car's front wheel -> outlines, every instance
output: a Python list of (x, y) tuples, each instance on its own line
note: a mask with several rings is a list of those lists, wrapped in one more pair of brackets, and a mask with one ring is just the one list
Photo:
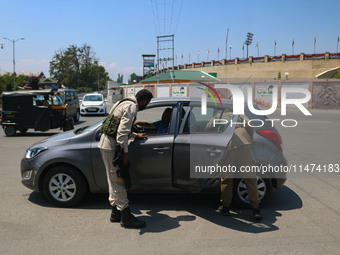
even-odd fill
[(68, 166), (62, 165), (54, 167), (48, 171), (44, 177), (43, 182), (43, 193), (45, 197), (51, 204), (62, 207), (68, 207), (73, 206), (77, 204), (82, 201), (86, 194), (87, 190), (87, 183), (85, 179), (81, 173), (77, 170)]
[[(250, 208), (251, 206), (248, 199), (249, 196), (247, 188), (245, 183), (243, 179), (236, 179), (234, 180), (233, 189), (233, 195), (234, 193), (233, 199), (234, 203), (238, 206), (242, 208)], [(271, 184), (270, 180), (266, 178), (262, 178), (257, 176), (257, 187), (259, 195), (259, 200), (261, 201), (265, 199), (267, 197), (271, 190)]]

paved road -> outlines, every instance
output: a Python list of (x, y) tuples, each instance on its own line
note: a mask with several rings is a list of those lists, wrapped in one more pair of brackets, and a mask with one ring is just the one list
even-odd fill
[[(251, 218), (251, 211), (234, 210), (232, 217), (223, 217), (214, 212), (218, 199), (217, 195), (134, 195), (130, 197), (133, 211), (147, 222), (147, 228), (140, 230), (124, 230), (117, 224), (108, 223), (110, 211), (107, 201), (106, 195), (89, 195), (81, 206), (69, 209), (53, 207), (46, 203), (42, 196), (24, 187), (20, 181), (20, 161), (26, 149), (35, 142), (54, 133), (29, 133), (24, 136), (6, 137), (0, 129), (0, 188), (0, 254), (216, 254), (340, 254), (340, 174), (335, 178), (324, 178), (315, 173), (298, 177), (291, 175), (284, 188), (279, 191), (274, 191), (272, 195), (263, 205), (264, 220), (260, 223), (254, 223)], [(296, 111), (290, 111), (287, 118), (297, 118), (300, 124), (295, 128), (286, 128), (278, 127), (283, 138), (285, 153), (290, 163), (340, 163), (339, 151), (340, 133), (340, 111), (313, 111), (313, 116), (308, 118)], [(77, 127), (97, 122), (102, 117), (83, 117)], [(277, 113), (274, 117), (281, 118)]]

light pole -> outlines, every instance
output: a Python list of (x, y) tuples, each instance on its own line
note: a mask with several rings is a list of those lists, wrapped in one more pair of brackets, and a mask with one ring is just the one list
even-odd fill
[(247, 38), (245, 42), (244, 43), (246, 46), (247, 44), (247, 59), (248, 57), (248, 46), (251, 45), (253, 39), (252, 38), (254, 34), (249, 32), (247, 34)]
[(11, 41), (13, 44), (13, 68), (14, 84), (14, 90), (16, 90), (16, 85), (15, 83), (16, 79), (15, 64), (15, 42), (19, 41), (20, 40), (24, 40), (25, 38), (14, 39), (10, 39), (5, 37), (2, 38), (9, 41)]
[[(2, 42), (0, 42), (1, 49), (3, 49), (4, 45), (4, 43)], [(1, 64), (0, 66), (0, 76), (1, 74)]]

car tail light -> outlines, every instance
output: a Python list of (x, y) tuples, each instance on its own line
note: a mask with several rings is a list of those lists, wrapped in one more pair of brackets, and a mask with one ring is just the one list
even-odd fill
[(280, 135), (276, 132), (272, 130), (262, 129), (258, 129), (260, 130), (256, 130), (256, 133), (265, 138), (269, 140), (275, 144), (281, 151), (283, 151), (282, 146), (282, 139)]

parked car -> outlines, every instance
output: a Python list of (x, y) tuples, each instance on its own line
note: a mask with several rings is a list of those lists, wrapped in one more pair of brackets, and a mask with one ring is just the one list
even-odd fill
[(78, 122), (80, 118), (80, 108), (79, 99), (77, 93), (74, 89), (58, 89), (58, 93), (60, 93), (60, 96), (63, 101), (64, 105), (67, 105), (67, 116), (73, 118), (74, 122)]
[(85, 95), (84, 95), (83, 99), (81, 103), (80, 110), (80, 114), (83, 115), (99, 114), (106, 115), (106, 101), (101, 93), (90, 93)]
[[(182, 98), (158, 98), (152, 100), (146, 109), (137, 114), (137, 120), (150, 123), (161, 120), (161, 116), (166, 108), (171, 108), (172, 112), (168, 132), (160, 134), (156, 131), (140, 130), (148, 133), (148, 138), (144, 140), (130, 140), (129, 147), (131, 192), (219, 192), (219, 177), (194, 179), (190, 177), (190, 171), (192, 164), (190, 157), (194, 158), (198, 155), (201, 160), (218, 162), (222, 155), (221, 151), (225, 148), (234, 132), (234, 128), (229, 125), (212, 130), (210, 125), (211, 119), (221, 110), (220, 106), (209, 102), (206, 115), (201, 115), (200, 99)], [(21, 162), (21, 169), (22, 183), (27, 187), (36, 191), (42, 192), (48, 201), (57, 206), (73, 206), (80, 202), (85, 196), (87, 191), (94, 193), (108, 192), (108, 187), (105, 169), (100, 152), (97, 146), (101, 135), (100, 130), (102, 121), (92, 126), (80, 128), (72, 132), (63, 133), (41, 141), (35, 144), (27, 150)], [(254, 138), (254, 150), (257, 164), (286, 165), (287, 163), (282, 151), (280, 135), (274, 127), (267, 126), (255, 129)], [(258, 187), (261, 201), (269, 194), (271, 187), (281, 188), (286, 180), (286, 175), (278, 175), (264, 176), (258, 175)], [(235, 179), (234, 201), (241, 206), (248, 206), (247, 191), (242, 179)], [(246, 115), (251, 119), (264, 119), (265, 117), (252, 115), (246, 107)], [(223, 99), (223, 106), (232, 109), (232, 101)]]

